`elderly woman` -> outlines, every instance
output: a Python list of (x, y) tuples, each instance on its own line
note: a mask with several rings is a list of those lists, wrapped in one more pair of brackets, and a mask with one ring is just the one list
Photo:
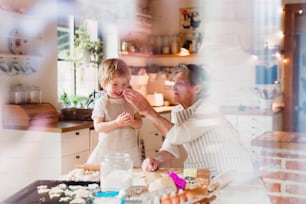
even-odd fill
[(160, 150), (154, 158), (147, 158), (143, 161), (142, 168), (148, 171), (154, 171), (164, 164), (179, 156), (179, 146), (182, 145), (186, 151), (187, 157), (184, 163), (184, 168), (208, 168), (212, 176), (230, 170), (235, 170), (236, 172), (249, 174), (253, 171), (251, 159), (250, 155), (239, 142), (239, 138), (237, 133), (218, 110), (218, 108), (208, 102), (207, 97), (207, 75), (204, 69), (199, 66), (192, 64), (181, 64), (176, 67), (175, 82), (173, 88), (175, 101), (180, 103), (171, 110), (171, 122), (161, 116), (153, 109), (145, 98), (136, 91), (129, 89), (125, 91), (124, 95), (127, 101), (139, 110), (145, 117), (149, 119), (152, 123), (166, 138)]

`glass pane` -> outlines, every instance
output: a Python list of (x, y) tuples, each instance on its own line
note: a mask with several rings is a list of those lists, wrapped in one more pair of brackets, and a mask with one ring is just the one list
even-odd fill
[(57, 65), (58, 69), (58, 81), (57, 79), (58, 87), (58, 94), (60, 95), (64, 93), (65, 92), (69, 95), (74, 95), (74, 68), (72, 63), (71, 62), (63, 61), (58, 61)]
[(98, 69), (93, 64), (91, 65), (85, 65), (77, 67), (76, 72), (76, 95), (78, 96), (82, 96), (87, 97), (95, 90), (97, 90), (98, 83), (97, 80)]
[(57, 31), (58, 41), (58, 52), (57, 50), (58, 58), (59, 60), (63, 60), (67, 59), (69, 51), (69, 41), (70, 43), (69, 29), (67, 28), (62, 27), (58, 27)]

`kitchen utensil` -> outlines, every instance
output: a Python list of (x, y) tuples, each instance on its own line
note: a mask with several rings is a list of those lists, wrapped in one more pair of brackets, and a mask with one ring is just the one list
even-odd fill
[(86, 171), (100, 171), (100, 166), (98, 165), (82, 164), (84, 165), (77, 165), (76, 168), (80, 168)]
[(256, 85), (255, 90), (256, 94), (262, 99), (275, 99), (281, 93), (281, 89), (280, 84), (265, 84), (263, 85)]

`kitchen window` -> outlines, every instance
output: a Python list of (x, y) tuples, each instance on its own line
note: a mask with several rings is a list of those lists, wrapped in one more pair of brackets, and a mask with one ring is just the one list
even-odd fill
[(90, 37), (90, 41), (94, 42), (98, 42), (102, 44), (102, 37), (98, 35), (97, 22), (92, 20), (84, 20), (80, 21), (72, 16), (68, 17), (63, 17), (59, 18), (57, 31), (58, 37), (58, 50), (57, 54), (58, 59), (57, 63), (58, 69), (58, 86), (59, 102), (61, 97), (65, 92), (71, 100), (74, 96), (86, 98), (96, 90), (98, 85), (97, 80), (98, 63), (97, 59), (101, 60), (102, 56), (102, 47), (99, 43), (99, 50), (95, 53), (99, 53), (93, 59), (93, 55), (91, 53), (88, 59), (86, 57), (78, 56), (77, 60), (73, 52), (80, 55), (80, 51), (76, 47), (76, 36), (79, 36), (78, 41), (81, 35), (80, 30), (84, 31), (83, 28)]

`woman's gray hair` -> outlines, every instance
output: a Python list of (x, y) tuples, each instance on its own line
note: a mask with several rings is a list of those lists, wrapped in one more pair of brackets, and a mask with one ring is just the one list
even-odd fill
[(189, 82), (192, 86), (198, 85), (202, 85), (202, 88), (199, 94), (198, 93), (198, 98), (200, 98), (206, 96), (208, 91), (208, 75), (205, 69), (199, 65), (191, 64), (180, 64), (176, 66), (175, 74), (182, 72), (187, 74), (187, 78)]

